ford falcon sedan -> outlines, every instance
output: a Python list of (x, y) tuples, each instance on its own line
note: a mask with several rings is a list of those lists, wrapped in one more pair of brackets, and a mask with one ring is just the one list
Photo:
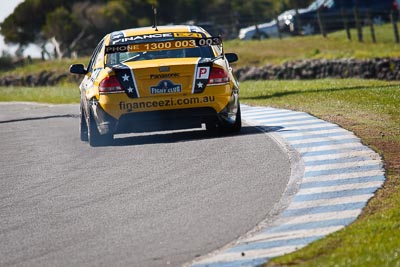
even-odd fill
[(70, 67), (70, 73), (85, 75), (79, 87), (81, 95), (80, 116), (80, 137), (82, 141), (88, 141), (91, 146), (110, 144), (115, 134), (197, 128), (204, 126), (208, 130), (224, 133), (233, 133), (241, 131), (241, 117), (239, 99), (239, 85), (233, 74), (230, 64), (239, 60), (235, 53), (225, 53), (221, 38), (211, 35), (202, 28), (195, 26), (175, 25), (173, 26), (146, 27), (115, 31), (105, 36), (96, 47), (87, 67), (83, 64), (75, 64)]

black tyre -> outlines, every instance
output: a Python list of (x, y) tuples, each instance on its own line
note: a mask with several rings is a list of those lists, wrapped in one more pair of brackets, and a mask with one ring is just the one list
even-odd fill
[(232, 124), (230, 124), (226, 122), (220, 123), (220, 129), (225, 133), (236, 133), (240, 132), (242, 125), (241, 114), (240, 105), (238, 102), (238, 105), (235, 122)]
[(80, 112), (80, 140), (86, 142), (88, 141), (88, 128), (85, 114), (82, 106), (81, 105)]
[(209, 133), (216, 133), (218, 128), (217, 129), (218, 125), (217, 122), (213, 120), (211, 120), (205, 123), (206, 129)]
[(110, 134), (101, 135), (99, 131), (98, 130), (97, 125), (95, 121), (91, 112), (90, 112), (87, 123), (88, 127), (88, 139), (90, 146), (96, 147), (99, 146), (103, 146), (111, 144), (113, 140), (113, 136), (114, 135)]
[(219, 123), (216, 121), (212, 121), (205, 123), (206, 131), (207, 135), (211, 137), (215, 137), (220, 135), (220, 130)]

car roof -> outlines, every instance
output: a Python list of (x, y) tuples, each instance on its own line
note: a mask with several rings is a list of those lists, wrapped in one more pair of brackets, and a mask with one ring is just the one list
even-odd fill
[(110, 35), (117, 34), (121, 34), (121, 33), (125, 36), (132, 36), (148, 34), (158, 34), (176, 32), (194, 32), (203, 33), (207, 35), (210, 35), (202, 28), (197, 26), (191, 25), (165, 25), (161, 26), (157, 26), (157, 28), (153, 27), (144, 27), (134, 28), (117, 31), (110, 33)]

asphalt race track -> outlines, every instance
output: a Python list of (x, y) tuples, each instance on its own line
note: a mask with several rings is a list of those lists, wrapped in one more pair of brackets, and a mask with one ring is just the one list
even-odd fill
[(252, 229), (279, 207), (290, 176), (290, 164), (287, 151), (268, 135), (254, 127), (245, 125), (240, 135), (214, 137), (203, 130), (196, 130), (119, 136), (112, 146), (93, 148), (78, 139), (78, 105), (46, 105), (19, 103), (1, 103), (0, 108), (1, 157), (0, 180), (0, 266), (179, 266), (225, 245)]

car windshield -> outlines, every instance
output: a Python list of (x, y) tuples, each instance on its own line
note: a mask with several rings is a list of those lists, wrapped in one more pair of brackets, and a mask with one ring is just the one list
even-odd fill
[(193, 57), (210, 58), (216, 57), (215, 56), (212, 49), (210, 46), (206, 46), (202, 47), (186, 48), (181, 49), (165, 50), (148, 51), (136, 52), (125, 52), (109, 54), (107, 59), (107, 63), (111, 65), (134, 61), (149, 60), (155, 59), (174, 58), (189, 58)]

